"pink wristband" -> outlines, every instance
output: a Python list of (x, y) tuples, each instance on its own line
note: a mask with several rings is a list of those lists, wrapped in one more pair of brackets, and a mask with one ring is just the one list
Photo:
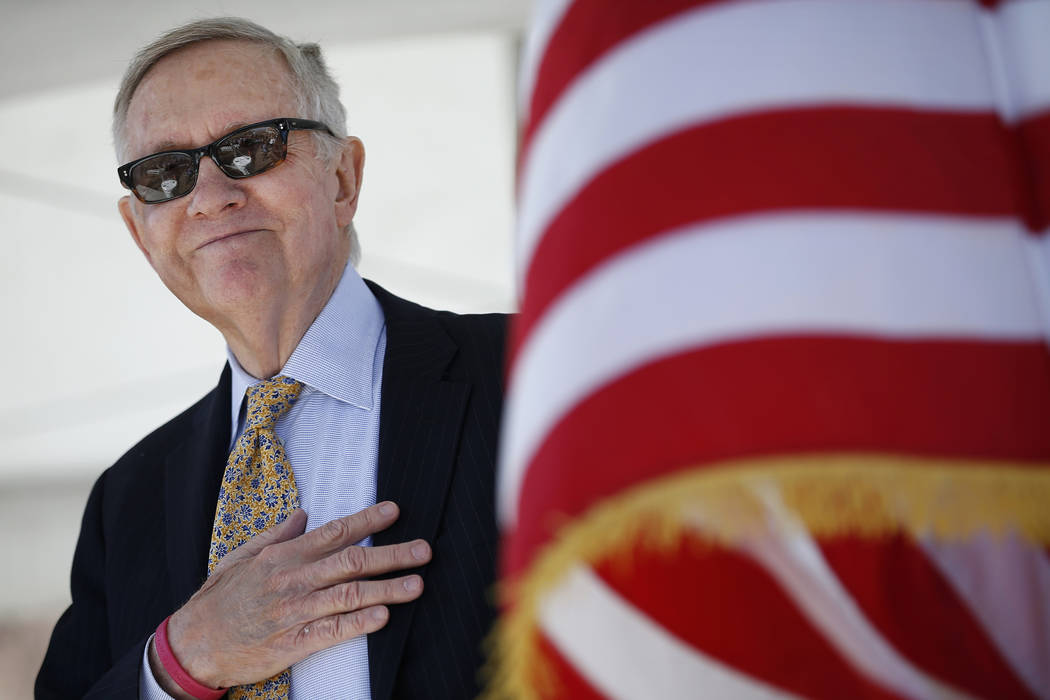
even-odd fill
[(226, 692), (227, 688), (217, 689), (209, 688), (196, 681), (179, 663), (175, 657), (169, 643), (167, 632), (169, 617), (162, 621), (156, 630), (154, 641), (159, 659), (165, 670), (179, 686), (186, 692), (199, 700), (219, 700)]

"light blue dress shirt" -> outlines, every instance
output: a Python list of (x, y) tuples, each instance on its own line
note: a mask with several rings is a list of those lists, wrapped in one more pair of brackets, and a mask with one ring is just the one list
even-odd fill
[[(381, 307), (354, 268), (349, 264), (331, 297), (280, 372), (305, 384), (297, 403), (276, 422), (275, 430), (283, 443), (296, 480), (301, 506), (308, 514), (307, 531), (375, 504), (381, 386), (386, 337), (385, 322)], [(362, 636), (314, 654), (291, 667), (291, 700), (325, 698), (370, 699), (367, 639)], [(242, 405), (247, 387), (261, 381), (247, 374), (228, 349), (232, 378), (231, 403), (231, 450), (244, 427)], [(140, 697), (146, 700), (171, 700), (154, 680), (145, 655), (140, 680)], [(371, 537), (361, 543), (371, 544)]]

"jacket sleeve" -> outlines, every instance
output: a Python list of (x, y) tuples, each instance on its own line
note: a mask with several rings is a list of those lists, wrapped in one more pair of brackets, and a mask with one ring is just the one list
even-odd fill
[(138, 671), (147, 637), (115, 659), (111, 652), (108, 605), (105, 580), (106, 549), (103, 522), (105, 473), (96, 482), (88, 499), (74, 556), (71, 578), (72, 604), (58, 620), (35, 684), (35, 699), (40, 700), (90, 698), (134, 699), (138, 697)]

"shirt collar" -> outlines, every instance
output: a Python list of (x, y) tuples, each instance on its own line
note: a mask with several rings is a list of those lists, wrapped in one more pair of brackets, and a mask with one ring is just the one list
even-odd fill
[[(314, 389), (343, 402), (368, 410), (373, 409), (373, 363), (377, 361), (376, 350), (385, 322), (381, 307), (352, 265), (348, 264), (333, 294), (300, 341), (280, 373), (293, 378)], [(231, 396), (232, 425), (236, 426), (241, 403), (247, 388), (262, 381), (245, 372), (227, 345), (227, 355), (232, 373)]]

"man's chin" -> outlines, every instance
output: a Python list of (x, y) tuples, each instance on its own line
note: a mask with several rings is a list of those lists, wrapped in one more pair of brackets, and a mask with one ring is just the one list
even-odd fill
[(242, 273), (203, 285), (199, 293), (192, 298), (187, 298), (176, 294), (185, 305), (196, 314), (222, 331), (232, 324), (237, 325), (260, 322), (261, 316), (274, 309), (275, 301), (280, 295), (278, 286), (264, 276), (244, 274)]

